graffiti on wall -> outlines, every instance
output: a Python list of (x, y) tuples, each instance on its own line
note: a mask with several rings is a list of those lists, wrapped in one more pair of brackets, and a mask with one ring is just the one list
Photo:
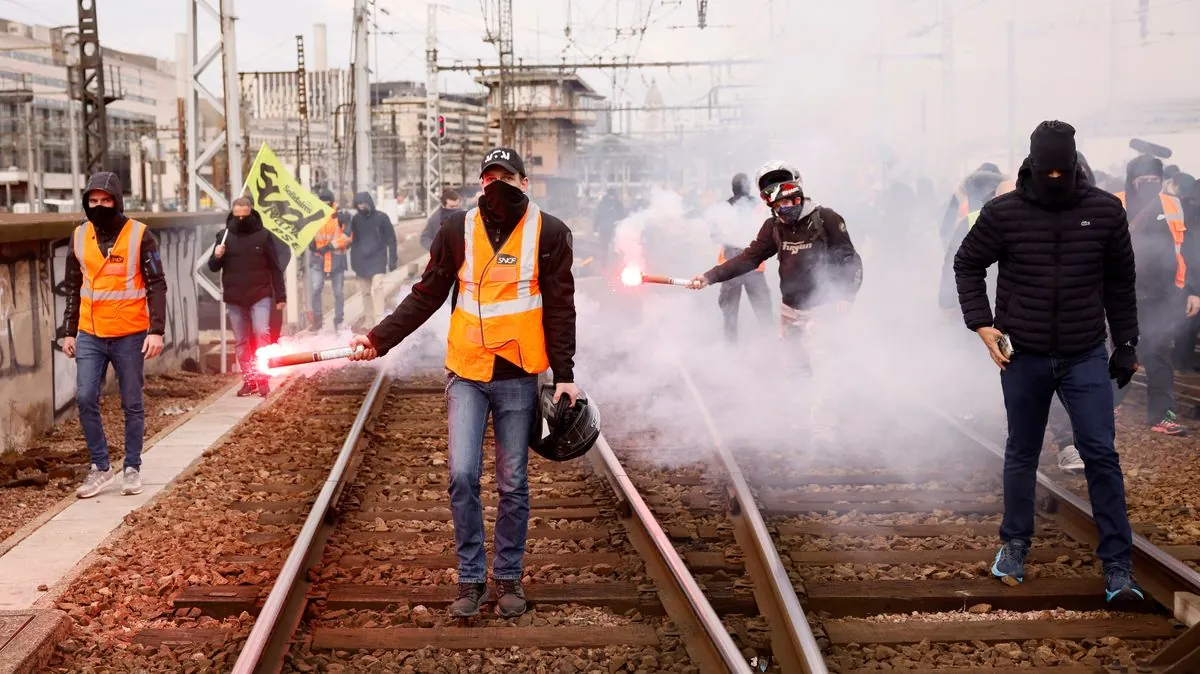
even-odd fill
[(8, 376), (36, 371), (42, 363), (40, 355), (41, 321), (48, 309), (48, 304), (39, 287), (38, 260), (33, 254), (16, 258), (0, 259), (0, 376)]

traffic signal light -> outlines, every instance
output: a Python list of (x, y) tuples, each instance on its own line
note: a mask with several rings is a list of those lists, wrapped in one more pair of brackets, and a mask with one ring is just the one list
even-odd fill
[(437, 120), (437, 137), (440, 139), (444, 138), (446, 133), (445, 118), (443, 115), (438, 115)]

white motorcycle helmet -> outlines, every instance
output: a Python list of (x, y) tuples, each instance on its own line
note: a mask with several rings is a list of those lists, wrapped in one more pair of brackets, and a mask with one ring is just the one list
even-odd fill
[(759, 169), (756, 180), (756, 185), (759, 191), (760, 197), (769, 207), (780, 199), (787, 198), (803, 198), (803, 186), (800, 172), (787, 162), (777, 160), (768, 162)]

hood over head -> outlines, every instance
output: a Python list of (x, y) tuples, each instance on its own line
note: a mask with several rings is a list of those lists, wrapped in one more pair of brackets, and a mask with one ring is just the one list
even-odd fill
[(748, 176), (743, 173), (739, 173), (732, 177), (731, 185), (733, 196), (737, 197), (748, 196), (750, 193), (750, 182)]
[(993, 170), (985, 167), (995, 165), (985, 165), (968, 175), (963, 182), (963, 188), (966, 190), (971, 207), (981, 207), (983, 203), (992, 198), (997, 188), (1007, 178), (997, 169)]
[(117, 213), (123, 213), (124, 209), (122, 184), (118, 176), (111, 172), (98, 172), (90, 176), (83, 192), (83, 200), (82, 207), (86, 210), (88, 206), (88, 194), (94, 190), (98, 190), (113, 196)]
[(368, 209), (368, 212), (373, 212), (376, 210), (375, 203), (369, 192), (357, 192), (354, 198), (354, 205), (357, 210), (359, 205), (366, 205)]
[(1085, 157), (1081, 152), (1076, 151), (1077, 165), (1083, 169), (1083, 174), (1089, 185), (1097, 185), (1096, 177)]

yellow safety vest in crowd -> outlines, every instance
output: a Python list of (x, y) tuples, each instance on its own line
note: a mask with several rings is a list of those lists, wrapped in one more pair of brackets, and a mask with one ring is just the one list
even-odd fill
[(461, 378), (484, 382), (493, 380), (495, 356), (503, 358), (530, 374), (543, 373), (549, 366), (543, 324), (543, 304), (538, 279), (538, 256), (542, 217), (539, 209), (531, 200), (523, 218), (500, 249), (494, 252), (478, 208), (469, 210), (465, 219), (465, 256), (458, 273), (459, 292), (449, 328), (446, 367)]
[[(1176, 257), (1177, 269), (1175, 284), (1178, 288), (1184, 288), (1186, 283), (1186, 264), (1181, 251), (1186, 229), (1181, 203), (1177, 198), (1160, 192), (1160, 197), (1165, 218), (1172, 235)], [(1115, 194), (1120, 200), (1123, 206), (1126, 206), (1126, 193), (1122, 191)]]
[(94, 226), (90, 221), (76, 227), (73, 238), (74, 253), (79, 262), (83, 277), (80, 294), (79, 330), (98, 337), (115, 338), (148, 331), (150, 324), (145, 283), (140, 268), (141, 242), (147, 225), (128, 218), (110, 251), (101, 251)]

